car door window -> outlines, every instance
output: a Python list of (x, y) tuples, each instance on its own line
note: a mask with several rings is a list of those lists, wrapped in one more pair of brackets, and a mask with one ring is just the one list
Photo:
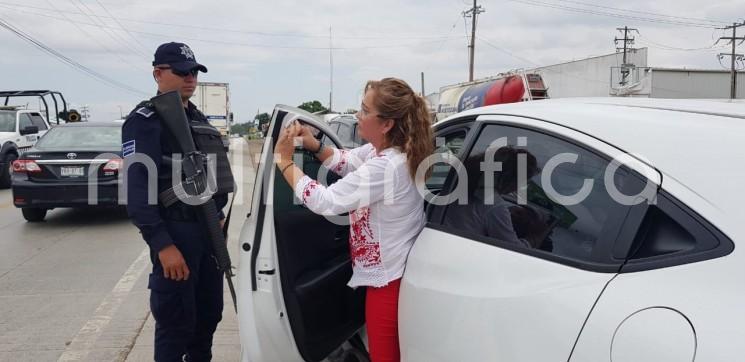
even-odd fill
[(30, 117), (33, 124), (33, 125), (37, 126), (40, 131), (43, 131), (48, 129), (46, 123), (41, 115), (40, 115), (36, 113), (32, 113)]
[(342, 142), (345, 147), (349, 147), (353, 139), (352, 128), (348, 125), (343, 123), (339, 123), (339, 128), (337, 132), (337, 135)]
[(356, 146), (362, 145), (367, 143), (367, 142), (363, 140), (359, 134), (359, 130), (358, 123), (355, 123), (354, 126), (354, 141)]
[[(613, 242), (611, 230), (619, 230), (628, 207), (620, 204), (613, 199), (604, 185), (604, 172), (610, 162), (587, 149), (563, 139), (531, 130), (501, 125), (486, 125), (479, 135), (474, 146), (463, 162), (467, 177), (466, 181), (453, 177), (453, 182), (462, 181), (468, 197), (464, 204), (457, 202), (446, 205), (442, 225), (448, 231), (490, 244), (517, 250), (529, 250), (561, 259), (583, 262), (595, 262), (594, 252), (603, 242), (607, 249)], [(629, 177), (627, 171), (619, 168), (614, 178), (616, 188), (621, 189)]]
[(336, 122), (334, 123), (332, 123), (331, 128), (333, 131), (333, 132), (338, 134), (339, 128), (341, 124), (342, 123)]
[(29, 126), (30, 126), (34, 125), (31, 119), (28, 114), (24, 113), (19, 115), (19, 130), (21, 130)]
[(617, 251), (628, 250), (625, 254), (617, 256), (628, 260), (620, 272), (634, 272), (661, 268), (712, 259), (727, 255), (733, 251), (734, 243), (725, 235), (709, 222), (663, 190), (657, 197), (655, 204), (649, 205), (641, 222), (637, 225), (630, 225), (630, 232), (634, 232), (633, 241), (628, 249), (616, 248)]
[[(451, 155), (458, 156), (463, 146), (468, 130), (467, 128), (460, 128), (455, 130), (450, 130), (441, 134), (436, 135), (436, 141), (435, 154)], [(441, 190), (452, 167), (449, 163), (440, 162), (433, 165), (431, 174), (425, 183), (428, 189), (433, 193), (437, 193)]]

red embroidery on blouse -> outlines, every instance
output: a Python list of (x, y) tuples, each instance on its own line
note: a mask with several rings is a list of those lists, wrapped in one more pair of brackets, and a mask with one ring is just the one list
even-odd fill
[(350, 246), (353, 265), (364, 267), (380, 265), (381, 261), (379, 241), (375, 240), (370, 223), (370, 209), (366, 207), (354, 211), (350, 214), (351, 218), (351, 223)]
[(312, 180), (314, 181), (311, 181), (304, 187), (302, 195), (302, 200), (304, 204), (307, 204), (307, 201), (311, 194), (311, 191), (315, 189), (319, 186), (317, 182), (318, 181)]
[(343, 169), (346, 165), (348, 161), (348, 151), (344, 150), (340, 150), (341, 154), (340, 160), (334, 168), (334, 172), (340, 175)]

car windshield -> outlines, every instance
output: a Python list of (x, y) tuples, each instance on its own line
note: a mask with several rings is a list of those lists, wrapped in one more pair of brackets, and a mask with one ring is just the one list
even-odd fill
[(50, 129), (37, 143), (35, 148), (42, 149), (101, 149), (112, 150), (121, 148), (121, 127), (102, 126), (84, 127), (77, 126), (75, 127), (58, 127)]
[(16, 116), (15, 112), (0, 112), (0, 132), (15, 132), (15, 126)]

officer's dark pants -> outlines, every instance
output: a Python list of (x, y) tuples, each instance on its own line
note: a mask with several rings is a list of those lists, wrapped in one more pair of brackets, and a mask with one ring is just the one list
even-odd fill
[(153, 260), (153, 272), (150, 276), (149, 286), (151, 290), (150, 305), (155, 322), (154, 357), (157, 362), (181, 361), (184, 355), (187, 361), (210, 361), (213, 335), (222, 316), (223, 304), (223, 280), (210, 251), (209, 242), (202, 227), (196, 222), (165, 221), (171, 236), (184, 257), (190, 270), (189, 280), (177, 282), (165, 277), (156, 253), (150, 253)]

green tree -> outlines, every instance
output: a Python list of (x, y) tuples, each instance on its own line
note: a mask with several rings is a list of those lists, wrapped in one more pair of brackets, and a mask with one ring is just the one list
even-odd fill
[(267, 113), (266, 112), (264, 113), (258, 114), (255, 118), (256, 121), (258, 121), (259, 128), (264, 124), (270, 122), (271, 120), (271, 116)]
[(251, 123), (239, 123), (241, 124), (236, 124), (232, 126), (231, 127), (231, 133), (235, 134), (244, 135), (248, 134), (249, 132), (249, 128), (253, 126), (253, 124)]
[(311, 113), (320, 112), (324, 112), (328, 110), (328, 109), (323, 106), (319, 101), (316, 100), (312, 101), (305, 102), (298, 106), (298, 108), (305, 110)]

